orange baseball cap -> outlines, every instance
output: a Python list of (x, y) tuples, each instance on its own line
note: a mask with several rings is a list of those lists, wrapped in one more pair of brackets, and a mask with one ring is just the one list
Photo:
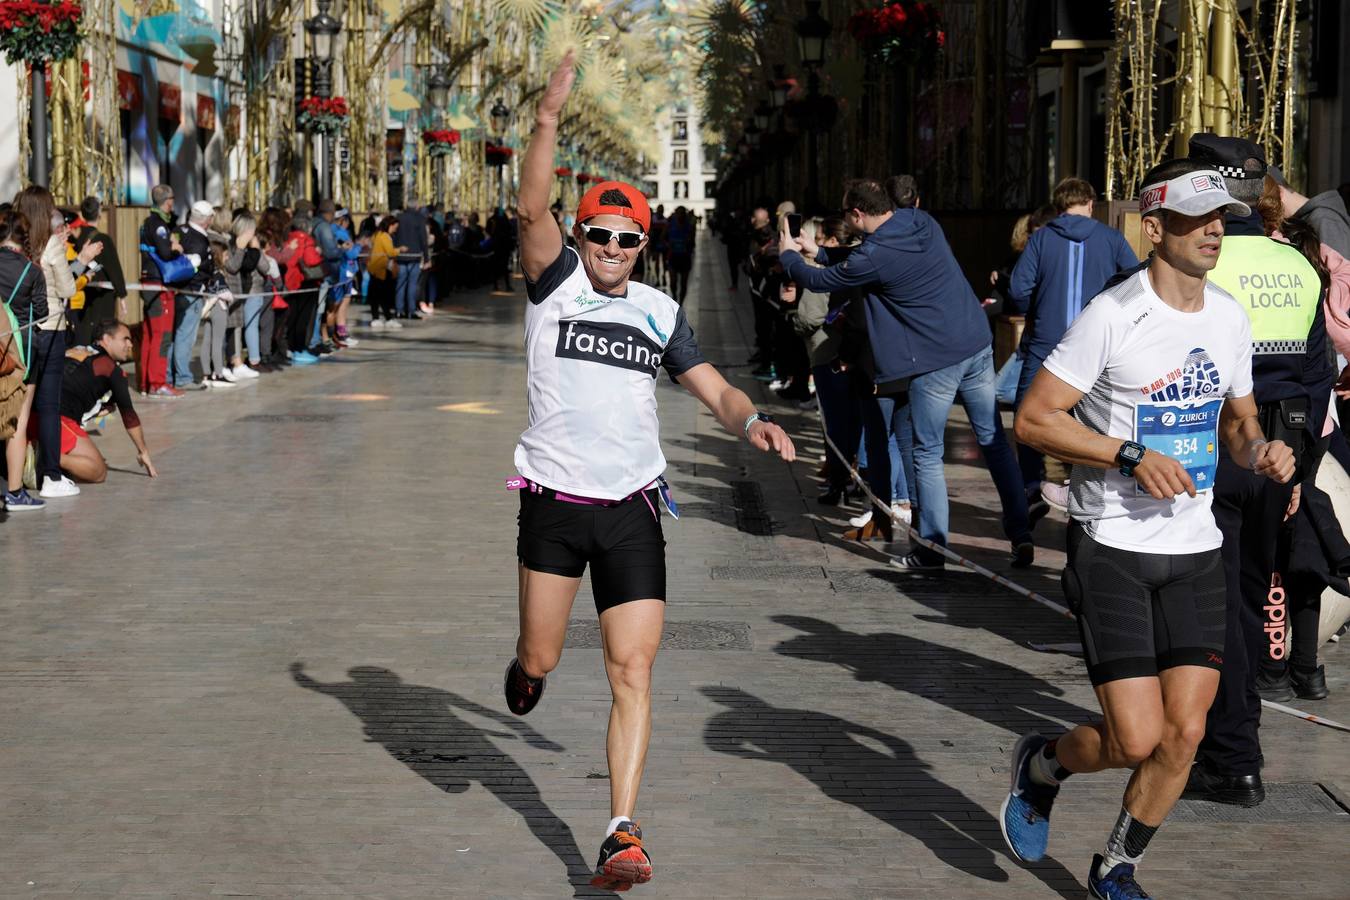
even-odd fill
[[(631, 185), (616, 181), (605, 181), (591, 187), (581, 198), (577, 211), (577, 222), (583, 222), (600, 215), (615, 215), (628, 218), (640, 226), (644, 233), (650, 231), (651, 213), (647, 200), (643, 194)], [(619, 191), (628, 202), (629, 206), (608, 205), (601, 203), (601, 197), (608, 191)]]

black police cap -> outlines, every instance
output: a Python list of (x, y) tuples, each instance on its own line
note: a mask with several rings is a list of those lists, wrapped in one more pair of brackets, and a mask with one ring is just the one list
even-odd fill
[[(1267, 165), (1264, 152), (1260, 146), (1249, 140), (1241, 138), (1221, 136), (1209, 133), (1202, 133), (1191, 136), (1189, 143), (1189, 159), (1215, 169), (1226, 178), (1242, 180), (1263, 178), (1266, 173)], [(1245, 166), (1250, 158), (1260, 162), (1260, 168), (1253, 171)]]

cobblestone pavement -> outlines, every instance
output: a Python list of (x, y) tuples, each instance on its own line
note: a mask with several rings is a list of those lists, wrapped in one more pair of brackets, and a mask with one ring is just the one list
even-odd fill
[[(42, 514), (0, 524), (0, 896), (540, 897), (597, 896), (584, 884), (608, 816), (603, 735), (609, 704), (588, 587), (577, 602), (569, 648), (541, 706), (525, 720), (505, 715), (499, 683), (515, 637), (515, 498), (501, 489), (525, 412), (519, 295), (458, 295), (434, 322), (368, 340), (330, 362), (217, 396), (199, 395), (141, 411), (162, 477), (141, 478), (119, 425), (97, 439), (115, 468), (107, 483)], [(659, 391), (671, 479), (686, 515), (667, 527), (671, 580), (668, 635), (656, 667), (655, 732), (639, 812), (656, 864), (656, 881), (637, 892), (648, 897), (1084, 897), (1086, 867), (1117, 814), (1123, 774), (1075, 777), (1057, 807), (1051, 859), (1030, 868), (1016, 865), (1003, 847), (996, 819), (1017, 734), (1090, 719), (1097, 707), (1077, 658), (1031, 647), (1076, 641), (1071, 624), (966, 572), (931, 578), (888, 573), (882, 554), (840, 541), (845, 510), (821, 510), (813, 500), (820, 441), (809, 414), (778, 409), (806, 452), (791, 468), (734, 441), (664, 376)], [(1264, 726), (1272, 800), (1254, 813), (1183, 804), (1150, 849), (1143, 880), (1162, 897), (1349, 897), (1350, 736), (1268, 712)], [(728, 293), (719, 253), (704, 252), (689, 312), (708, 356), (767, 405), (768, 396), (745, 372), (746, 297)], [(1006, 572), (992, 489), (965, 428), (954, 418), (950, 459), (957, 547)], [(1350, 657), (1328, 650), (1333, 699), (1309, 707), (1350, 721)], [(1046, 549), (1022, 582), (1056, 596), (1060, 554)], [(1062, 519), (1038, 526), (1046, 547), (1062, 545)]]

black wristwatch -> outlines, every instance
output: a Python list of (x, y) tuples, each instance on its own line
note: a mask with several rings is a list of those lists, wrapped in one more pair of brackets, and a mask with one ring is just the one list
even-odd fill
[(1128, 478), (1133, 478), (1135, 469), (1142, 461), (1146, 452), (1146, 448), (1140, 444), (1132, 441), (1125, 441), (1121, 446), (1116, 456), (1116, 460), (1121, 474)]

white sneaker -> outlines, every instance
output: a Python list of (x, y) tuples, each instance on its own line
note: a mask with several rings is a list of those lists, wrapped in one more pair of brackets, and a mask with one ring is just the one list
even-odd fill
[(226, 367), (219, 373), (211, 377), (213, 381), (221, 381), (232, 384), (237, 382), (239, 378), (231, 367)]
[(849, 519), (849, 525), (855, 528), (862, 528), (872, 519), (872, 511), (869, 507), (859, 515)]
[(395, 319), (390, 319), (385, 321), (385, 326), (387, 329), (398, 330), (404, 327), (402, 321)]
[(1043, 480), (1040, 491), (1042, 497), (1048, 505), (1062, 512), (1067, 512), (1070, 491), (1068, 483), (1054, 483)]
[(780, 379), (776, 379), (769, 383), (768, 389), (772, 391), (777, 391), (787, 387), (787, 382)]
[(386, 328), (386, 323), (384, 319), (377, 317), (373, 317), (369, 326), (373, 330), (382, 330)]
[(360, 340), (354, 337), (350, 336), (350, 332), (349, 335), (344, 341), (349, 348), (358, 346), (361, 342)]
[(225, 374), (232, 374), (236, 380), (242, 380), (255, 379), (260, 377), (259, 373), (245, 364), (241, 364), (225, 370)]
[(203, 383), (203, 388), (212, 390), (227, 389), (231, 389), (238, 386), (237, 382), (223, 376), (212, 376), (205, 379)]
[(57, 498), (72, 497), (80, 494), (80, 488), (64, 475), (60, 478), (54, 480), (50, 478), (45, 479), (41, 493), (42, 498)]
[(904, 505), (901, 501), (893, 501), (891, 505), (892, 515), (893, 519), (897, 519), (902, 522), (907, 526), (911, 524), (913, 519), (912, 506), (908, 505)]

